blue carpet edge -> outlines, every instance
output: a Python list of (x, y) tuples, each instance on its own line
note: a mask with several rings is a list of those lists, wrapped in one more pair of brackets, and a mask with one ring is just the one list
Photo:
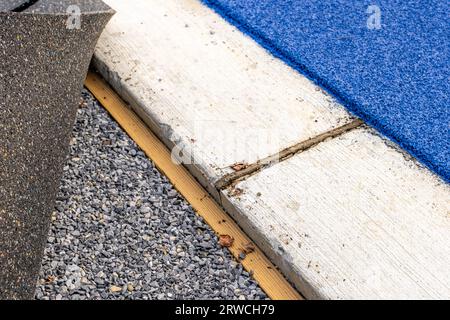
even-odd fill
[(410, 145), (398, 140), (388, 129), (369, 115), (362, 112), (362, 108), (359, 108), (357, 104), (347, 97), (345, 93), (341, 93), (324, 79), (320, 78), (317, 74), (306, 66), (302, 64), (297, 63), (293, 57), (273, 45), (270, 40), (266, 38), (247, 24), (239, 20), (234, 18), (230, 11), (216, 3), (209, 0), (199, 0), (214, 11), (245, 34), (251, 38), (277, 58), (282, 60), (288, 65), (305, 76), (314, 83), (329, 93), (353, 115), (359, 118), (406, 151), (416, 160), (439, 176), (448, 184), (450, 184), (450, 172), (436, 165), (432, 162), (423, 154)]

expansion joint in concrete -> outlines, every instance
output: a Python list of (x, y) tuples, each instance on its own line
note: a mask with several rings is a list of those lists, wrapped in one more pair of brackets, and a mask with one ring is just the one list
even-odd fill
[(345, 125), (338, 127), (289, 147), (277, 153), (262, 159), (253, 164), (240, 166), (239, 170), (228, 174), (218, 180), (215, 185), (216, 189), (220, 191), (227, 188), (232, 185), (253, 175), (275, 164), (286, 160), (297, 154), (305, 151), (328, 139), (331, 139), (339, 136), (347, 132), (357, 128), (364, 124), (363, 120), (357, 119)]

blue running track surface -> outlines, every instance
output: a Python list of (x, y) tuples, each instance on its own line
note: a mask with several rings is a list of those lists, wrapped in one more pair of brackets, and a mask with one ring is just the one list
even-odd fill
[(450, 0), (385, 0), (373, 1), (339, 0), (201, 0), (272, 53), (331, 93), (351, 112), (362, 119), (395, 142), (448, 182), (450, 182), (450, 67)]

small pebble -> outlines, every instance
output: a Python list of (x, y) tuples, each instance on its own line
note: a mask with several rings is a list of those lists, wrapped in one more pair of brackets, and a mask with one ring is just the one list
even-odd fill
[(268, 299), (250, 275), (244, 273), (242, 265), (234, 260), (228, 249), (220, 246), (218, 238), (204, 221), (178, 193), (166, 178), (160, 174), (153, 164), (120, 127), (95, 100), (90, 94), (83, 91), (84, 107), (78, 110), (77, 120), (74, 127), (69, 159), (65, 167), (54, 213), (47, 243), (35, 298), (44, 300), (99, 299)]

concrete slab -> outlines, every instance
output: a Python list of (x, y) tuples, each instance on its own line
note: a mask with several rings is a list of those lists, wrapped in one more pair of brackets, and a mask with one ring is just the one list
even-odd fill
[[(109, 82), (163, 141), (178, 154), (182, 151), (186, 165), (193, 174), (279, 266), (307, 298), (408, 298), (447, 297), (449, 292), (448, 253), (448, 211), (449, 187), (393, 145), (367, 129), (355, 129), (354, 121), (344, 109), (308, 80), (273, 57), (197, 0), (136, 0), (132, 2), (106, 0), (118, 13), (101, 38), (95, 54), (94, 64)], [(268, 169), (257, 162), (267, 157), (273, 160), (285, 147), (296, 151), (284, 156), (282, 162)], [(222, 185), (223, 180), (236, 170), (257, 164), (258, 168), (246, 176)], [(347, 125), (354, 131), (332, 134)], [(222, 187), (231, 184), (225, 192)]]
[[(95, 65), (109, 82), (134, 108), (166, 144), (183, 152), (183, 158), (193, 174), (207, 187), (214, 184), (220, 177), (231, 171), (229, 167), (237, 163), (251, 163), (275, 153), (289, 146), (349, 122), (350, 115), (330, 97), (304, 77), (270, 55), (252, 40), (246, 37), (197, 0), (157, 0), (153, 1), (137, 0), (130, 2), (118, 0), (106, 0), (117, 12), (99, 41), (95, 54)], [(214, 188), (208, 188), (211, 193), (215, 193)]]
[(230, 213), (297, 286), (308, 299), (450, 299), (450, 201), (450, 189), (448, 185), (397, 148), (367, 128), (360, 128), (314, 147), (242, 181), (222, 193), (224, 206)]

